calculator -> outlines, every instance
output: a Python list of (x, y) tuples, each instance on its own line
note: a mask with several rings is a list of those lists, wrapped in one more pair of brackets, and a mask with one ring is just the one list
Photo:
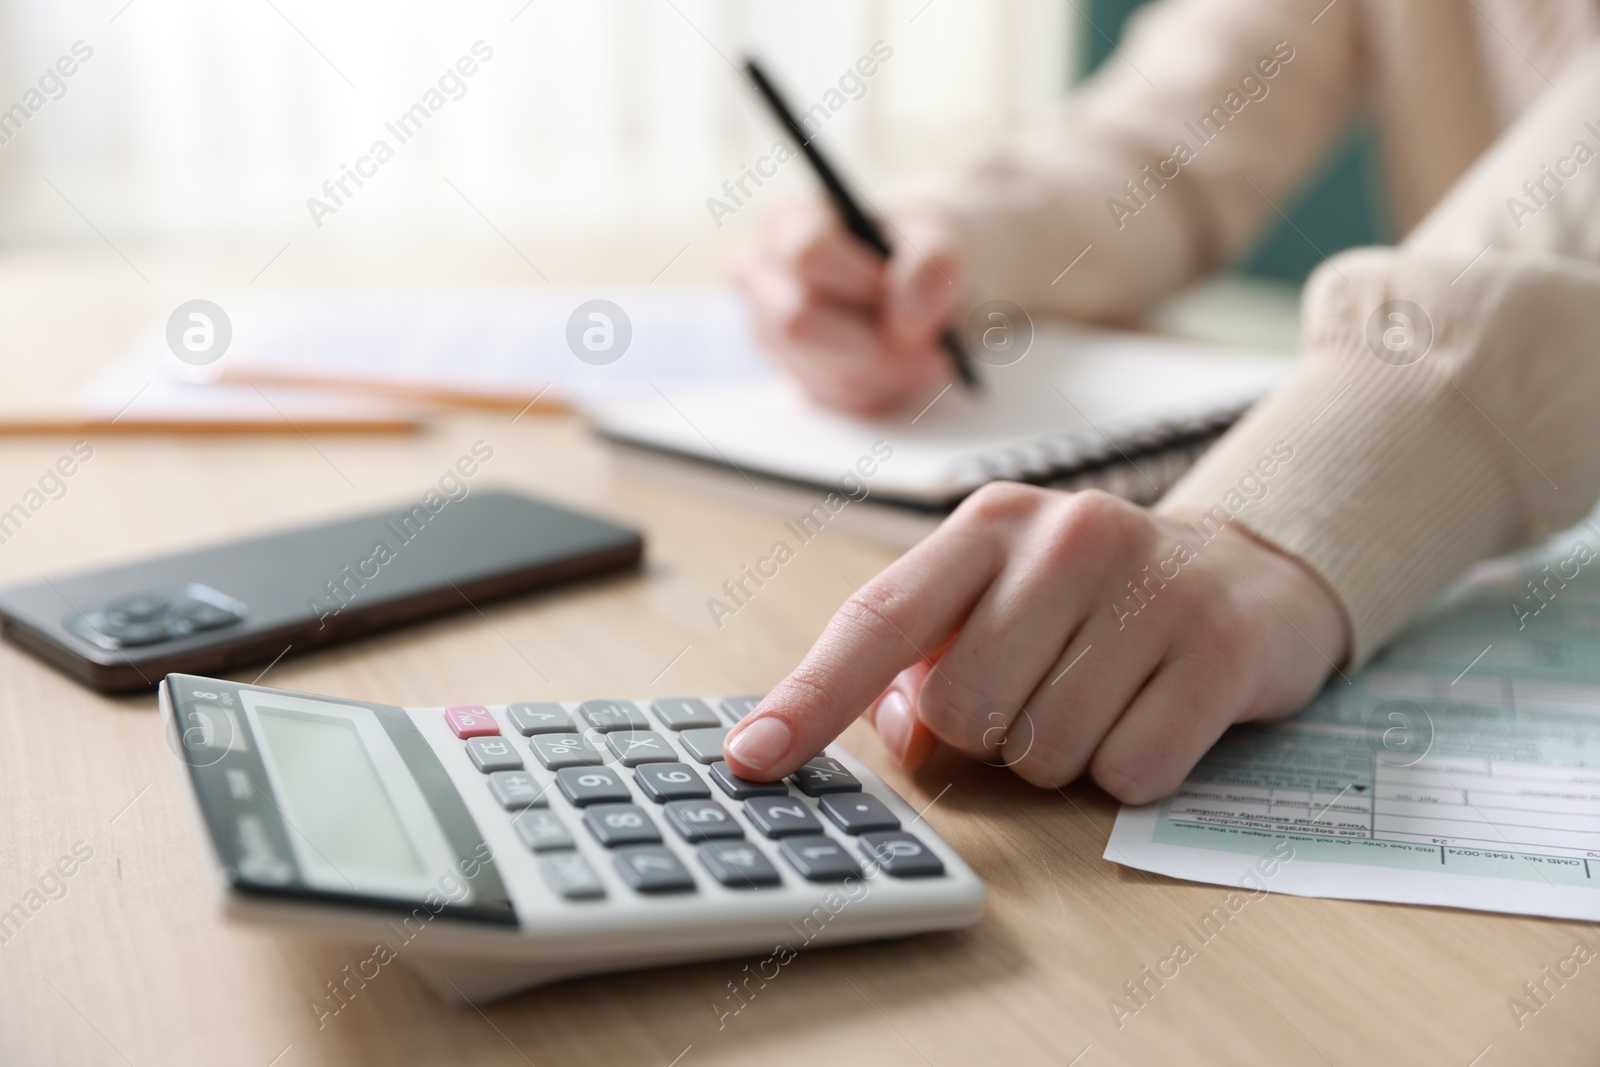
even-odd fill
[(169, 673), (160, 686), (160, 704), (223, 907), (229, 915), (373, 945), (382, 962), (400, 959), (448, 999), (481, 1002), (538, 984), (581, 974), (903, 936), (971, 925), (983, 910), (985, 886), (921, 815), (850, 754), (834, 744), (783, 782), (756, 782), (734, 776), (722, 758), (723, 738), (761, 697), (549, 701), (406, 708)]

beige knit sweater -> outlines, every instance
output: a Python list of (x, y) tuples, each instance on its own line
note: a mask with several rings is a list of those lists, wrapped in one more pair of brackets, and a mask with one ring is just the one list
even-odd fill
[(1005, 297), (1038, 314), (1132, 322), (1152, 301), (1247, 252), (1357, 115), (1369, 113), (1381, 131), (1391, 202), (1405, 238), (1399, 247), (1352, 250), (1324, 262), (1304, 288), (1303, 359), (1293, 380), (1249, 414), (1167, 497), (1161, 508), (1211, 508), (1281, 441), (1294, 453), (1234, 519), (1312, 566), (1339, 596), (1352, 630), (1351, 664), (1363, 661), (1442, 586), (1478, 558), (1526, 544), (1581, 519), (1600, 494), (1600, 2), (1578, 0), (1166, 0), (1145, 10), (1100, 74), (1047, 121), (940, 182), (936, 196), (958, 221), (981, 299)]

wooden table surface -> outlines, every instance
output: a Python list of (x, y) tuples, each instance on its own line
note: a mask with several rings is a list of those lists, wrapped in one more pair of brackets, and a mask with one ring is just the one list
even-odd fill
[[(844, 739), (964, 855), (990, 888), (988, 914), (969, 931), (803, 953), (738, 1014), (719, 1022), (716, 1009), (747, 959), (572, 981), (475, 1010), (446, 1007), (403, 967), (388, 967), (321, 1028), (311, 1004), (328, 981), (371, 949), (221, 922), (182, 803), (180, 771), (161, 734), (153, 695), (113, 700), (87, 691), (7, 644), (0, 648), (0, 911), (43, 886), (51, 895), (0, 948), (0, 1064), (297, 1066), (317, 1064), (873, 1064), (877, 1065), (1354, 1064), (1593, 1063), (1600, 1059), (1600, 965), (1586, 966), (1518, 1029), (1506, 1002), (1595, 931), (1576, 924), (1453, 911), (1272, 896), (1253, 904), (1120, 1027), (1107, 1002), (1164, 955), (1227, 891), (1134, 872), (1101, 859), (1116, 805), (1091, 785), (1042, 792), (995, 769), (942, 758), (914, 776), (897, 772), (870, 731), (855, 725)], [(416, 497), (475, 439), (491, 441), (496, 455), (478, 480), (536, 493), (642, 527), (649, 557), (642, 573), (457, 616), (273, 667), (263, 684), (400, 704), (761, 690), (789, 670), (842, 598), (890, 559), (888, 551), (829, 532), (807, 545), (747, 607), (717, 629), (704, 601), (778, 536), (781, 518), (752, 503), (690, 495), (619, 468), (574, 419), (470, 414), (409, 437), (94, 438), (94, 458), (0, 550), (0, 584), (180, 548)], [(0, 339), (9, 398), (53, 394), (183, 299), (247, 284), (254, 258), (143, 259), (144, 284), (100, 246), (69, 253), (0, 255)], [(72, 442), (64, 438), (0, 439), (0, 508), (13, 503)], [(461, 279), (515, 280), (503, 249), (426, 269)], [(337, 284), (342, 273), (322, 261), (284, 267), (282, 284)], [(59, 885), (44, 873), (76, 848), (93, 856)], [(642, 254), (632, 272), (648, 278), (657, 257)]]

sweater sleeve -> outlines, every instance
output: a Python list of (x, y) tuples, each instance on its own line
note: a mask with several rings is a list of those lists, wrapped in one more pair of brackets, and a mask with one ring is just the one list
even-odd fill
[[(1485, 556), (1529, 544), (1583, 518), (1600, 494), (1600, 160), (1600, 128), (1589, 124), (1592, 101), (1600, 98), (1599, 50), (1564, 72), (1561, 83), (1511, 127), (1398, 249), (1361, 249), (1332, 258), (1313, 275), (1303, 297), (1304, 361), (1296, 377), (1242, 420), (1162, 501), (1161, 510), (1213, 508), (1303, 561), (1324, 578), (1342, 604), (1353, 636), (1349, 662), (1357, 666), (1462, 569)], [(1229, 495), (1246, 471), (1281, 442), (1292, 452), (1254, 500)], [(1547, 170), (1559, 170), (1562, 184), (1538, 180)]]
[(936, 178), (919, 192), (956, 224), (972, 274), (974, 300), (1006, 298), (1040, 315), (1104, 322), (1134, 322), (1149, 305), (1247, 249), (1276, 210), (1325, 154), (1361, 96), (1358, 5), (1295, 0), (1162, 0), (1141, 10), (1112, 57), (1080, 92), (1006, 144)]

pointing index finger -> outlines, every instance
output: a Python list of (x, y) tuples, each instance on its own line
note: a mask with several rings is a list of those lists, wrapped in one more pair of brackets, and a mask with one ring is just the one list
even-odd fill
[(1000, 562), (993, 531), (954, 515), (951, 520), (845, 601), (801, 663), (729, 734), (723, 750), (730, 768), (740, 776), (762, 781), (779, 779), (819, 753), (885, 689), (901, 669), (926, 658), (955, 630), (993, 579)]

